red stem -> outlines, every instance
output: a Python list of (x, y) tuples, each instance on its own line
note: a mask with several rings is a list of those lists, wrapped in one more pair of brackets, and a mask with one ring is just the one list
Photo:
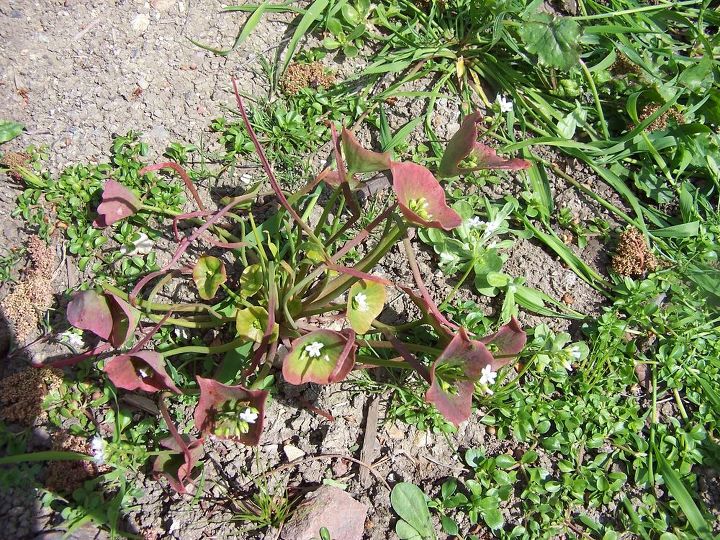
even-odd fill
[(160, 170), (164, 168), (170, 168), (179, 174), (188, 189), (191, 193), (200, 210), (206, 210), (195, 187), (186, 171), (179, 164), (172, 162), (164, 162), (147, 166), (141, 169), (138, 173), (140, 175), (150, 172)]

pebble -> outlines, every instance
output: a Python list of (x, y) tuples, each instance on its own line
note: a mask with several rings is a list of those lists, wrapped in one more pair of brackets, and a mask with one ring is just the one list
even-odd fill
[(131, 22), (131, 26), (133, 30), (139, 33), (144, 33), (148, 29), (150, 22), (148, 15), (144, 14), (137, 14)]
[(288, 460), (289, 461), (293, 461), (297, 459), (301, 458), (305, 456), (305, 452), (296, 447), (292, 445), (284, 445), (283, 450)]
[(331, 538), (339, 540), (359, 540), (363, 538), (365, 521), (369, 507), (357, 501), (346, 492), (333, 486), (325, 485), (307, 495), (299, 508), (285, 524), (280, 539), (285, 540), (309, 540), (317, 538), (319, 530), (323, 527), (327, 528)]

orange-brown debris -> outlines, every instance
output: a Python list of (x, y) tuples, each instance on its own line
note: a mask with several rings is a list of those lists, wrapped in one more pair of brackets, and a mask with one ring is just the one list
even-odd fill
[(636, 228), (627, 228), (621, 235), (615, 253), (612, 258), (611, 263), (612, 269), (617, 273), (624, 276), (642, 276), (647, 272), (655, 269), (657, 265), (657, 261), (645, 242), (644, 236)]
[(0, 417), (3, 421), (17, 423), (29, 426), (33, 424), (36, 418), (43, 416), (42, 402), (49, 392), (59, 387), (62, 381), (62, 371), (46, 368), (40, 369), (30, 368), (5, 377), (0, 382)]
[(5, 317), (12, 325), (17, 341), (22, 343), (28, 340), (35, 331), (39, 320), (52, 305), (53, 297), (52, 276), (56, 261), (53, 251), (38, 237), (34, 236), (28, 240), (28, 251), (31, 262), (31, 269), (25, 274), (24, 279), (18, 282), (2, 302), (0, 306)]
[[(45, 485), (49, 490), (61, 493), (70, 493), (82, 486), (84, 481), (98, 475), (99, 471), (98, 467), (91, 461), (51, 461), (48, 465)], [(89, 442), (86, 438), (69, 434), (65, 432), (60, 432), (53, 439), (53, 450), (60, 451), (70, 451), (90, 455), (92, 454)]]
[(313, 62), (308, 64), (292, 63), (287, 69), (281, 81), (281, 87), (284, 92), (289, 95), (295, 95), (305, 88), (321, 88), (325, 89), (334, 84), (335, 80), (334, 74), (328, 72), (320, 62)]

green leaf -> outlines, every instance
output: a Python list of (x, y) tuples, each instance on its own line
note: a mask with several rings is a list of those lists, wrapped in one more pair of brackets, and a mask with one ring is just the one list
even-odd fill
[(248, 266), (244, 269), (240, 278), (240, 295), (245, 298), (249, 298), (255, 295), (263, 286), (264, 278), (262, 265), (258, 264), (255, 264)]
[(408, 523), (401, 519), (396, 524), (396, 534), (400, 540), (423, 540), (422, 536)]
[(24, 128), (22, 124), (16, 122), (5, 120), (0, 120), (0, 144), (7, 142), (15, 138), (20, 135)]
[(666, 238), (687, 238), (697, 236), (699, 232), (699, 221), (692, 221), (694, 222), (685, 223), (654, 230), (649, 232), (652, 236)]
[(504, 520), (502, 514), (499, 509), (495, 508), (494, 509), (490, 509), (483, 512), (483, 519), (487, 525), (489, 527), (493, 530), (497, 530), (503, 528)]
[(282, 371), (284, 379), (290, 384), (298, 385), (310, 382), (318, 384), (327, 384), (342, 381), (353, 367), (355, 360), (355, 333), (348, 329), (341, 332), (324, 329), (319, 329), (294, 340), (290, 350), (284, 359)]
[(443, 516), (441, 519), (441, 524), (444, 532), (450, 535), (455, 536), (459, 535), (459, 528), (457, 524), (454, 520), (447, 516)]
[(211, 300), (217, 293), (219, 287), (227, 281), (227, 276), (224, 264), (219, 258), (211, 256), (201, 256), (193, 269), (193, 279), (198, 289), (199, 296), (205, 300)]
[(541, 63), (563, 70), (568, 70), (579, 63), (579, 41), (582, 31), (580, 25), (571, 18), (561, 17), (554, 17), (546, 13), (535, 13), (521, 26), (520, 36), (529, 52), (537, 55)]
[[(406, 482), (402, 482), (395, 485), (391, 493), (391, 504), (395, 512), (413, 528), (421, 538), (435, 538), (434, 532), (432, 526), (430, 514), (424, 494), (418, 487), (411, 483)], [(400, 537), (400, 532), (396, 530)]]
[[(252, 306), (247, 308), (238, 310), (236, 317), (236, 330), (238, 335), (246, 337), (258, 343), (262, 341), (268, 322), (268, 313), (265, 308), (257, 306)], [(279, 325), (275, 322), (271, 339), (275, 341), (279, 332)]]
[(557, 132), (562, 138), (571, 139), (574, 137), (577, 127), (585, 122), (587, 117), (587, 112), (579, 104), (575, 110), (566, 115), (563, 119), (558, 122)]
[(367, 280), (362, 280), (357, 282), (351, 287), (348, 295), (347, 314), (348, 321), (353, 330), (359, 334), (363, 334), (369, 331), (375, 318), (382, 312), (386, 299), (386, 287), (379, 283)]

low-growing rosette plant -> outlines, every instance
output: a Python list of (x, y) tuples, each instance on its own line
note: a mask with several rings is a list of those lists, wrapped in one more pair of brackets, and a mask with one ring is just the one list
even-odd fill
[[(217, 437), (255, 446), (261, 439), (268, 396), (266, 381), (280, 362), (282, 378), (291, 385), (340, 383), (354, 370), (382, 366), (416, 372), (427, 384), (426, 400), (456, 426), (469, 418), (473, 399), (490, 395), (504, 377), (498, 371), (521, 352), (526, 336), (515, 319), (490, 336), (473, 336), (444, 317), (423, 282), (410, 239), (413, 229), (452, 230), (462, 225), (463, 218), (447, 204), (444, 188), (434, 173), (420, 164), (394, 160), (391, 155), (364, 148), (348, 129), (331, 126), (334, 163), (296, 193), (282, 191), (251, 125), (239, 95), (236, 102), (271, 188), (261, 192), (259, 187), (223, 200), (220, 209), (208, 210), (199, 202), (195, 211), (170, 216), (177, 247), (167, 265), (142, 277), (129, 292), (103, 282), (99, 288), (74, 293), (66, 314), (71, 325), (95, 334), (99, 344), (83, 355), (60, 361), (65, 365), (90, 358), (98, 359), (111, 382), (119, 389), (168, 396), (179, 394), (198, 395), (191, 434), (179, 435), (168, 414), (163, 414), (172, 437), (160, 442), (163, 449), (154, 467), (155, 476), (167, 478), (177, 491), (189, 493), (205, 439)], [(478, 113), (469, 116), (449, 143), (438, 176), (453, 176), (481, 166), (466, 167), (462, 164), (473, 155), (486, 168), (524, 169), (526, 162), (493, 157), (476, 141)], [(127, 189), (108, 182), (98, 211), (105, 226), (139, 211), (152, 211)], [(366, 227), (358, 227), (360, 207), (356, 192), (372, 177), (385, 177), (393, 195), (384, 209)], [(209, 331), (215, 336), (211, 343), (153, 350), (153, 335), (162, 327)], [(374, 274), (378, 262), (396, 245), (403, 246), (412, 275), (412, 284)], [(420, 311), (420, 319), (393, 326), (380, 321), (389, 295), (406, 294)], [(279, 211), (259, 224), (249, 207), (257, 198), (271, 196), (277, 201)], [(196, 299), (170, 302), (163, 296), (182, 279), (195, 291)], [(142, 175), (170, 168), (191, 184), (188, 175), (176, 164), (157, 164), (141, 170)], [(419, 344), (409, 331), (426, 325), (435, 341)], [(350, 265), (348, 255), (361, 244), (365, 244), (364, 257)], [(184, 368), (185, 376), (175, 381), (171, 375)]]

